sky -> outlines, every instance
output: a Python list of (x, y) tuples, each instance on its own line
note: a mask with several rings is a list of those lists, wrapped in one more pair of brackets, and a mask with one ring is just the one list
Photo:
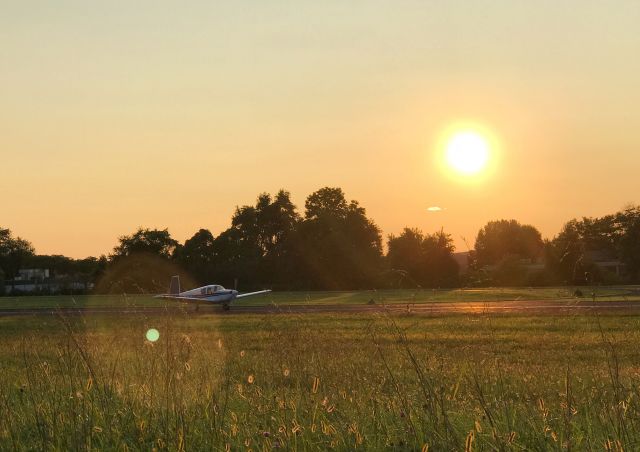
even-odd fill
[[(409, 225), (430, 233), (442, 228), (453, 236), (459, 251), (465, 251), (486, 221), (506, 218), (534, 225), (549, 239), (571, 218), (609, 214), (640, 200), (640, 2), (635, 1), (321, 1), (178, 1), (42, 2), (4, 1), (0, 7), (0, 224), (33, 243), (38, 253), (81, 257), (109, 253), (121, 235), (133, 233), (138, 227), (166, 228), (181, 242), (205, 227), (216, 235), (229, 226), (235, 206), (254, 203), (258, 193), (287, 189), (302, 213), (307, 195), (324, 186), (341, 186), (348, 198), (358, 200), (386, 236)], [(462, 179), (441, 164), (443, 134), (460, 124), (476, 124), (492, 137), (491, 168), (479, 177)]]

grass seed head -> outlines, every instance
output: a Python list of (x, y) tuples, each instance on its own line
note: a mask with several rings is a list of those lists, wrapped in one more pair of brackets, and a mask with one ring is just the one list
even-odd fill
[(475, 430), (471, 430), (468, 434), (466, 438), (465, 445), (465, 452), (471, 452), (475, 434)]

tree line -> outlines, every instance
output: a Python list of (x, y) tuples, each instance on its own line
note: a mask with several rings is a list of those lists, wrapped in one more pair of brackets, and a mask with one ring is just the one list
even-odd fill
[[(511, 220), (491, 221), (478, 231), (473, 250), (457, 260), (451, 235), (442, 230), (429, 233), (407, 227), (399, 235), (387, 235), (385, 252), (381, 230), (356, 200), (347, 200), (342, 188), (324, 187), (307, 196), (303, 213), (292, 203), (289, 191), (281, 190), (274, 195), (261, 193), (254, 204), (237, 207), (228, 228), (216, 236), (208, 229), (201, 229), (183, 243), (174, 239), (167, 229), (141, 229), (121, 237), (109, 255), (84, 259), (38, 255), (28, 241), (12, 235), (11, 231), (0, 228), (0, 287), (15, 278), (21, 268), (49, 268), (57, 278), (94, 283), (96, 292), (155, 292), (163, 290), (172, 274), (180, 274), (188, 286), (214, 282), (244, 290), (265, 287), (281, 290), (331, 290), (422, 287), (429, 288), (493, 285), (520, 285), (581, 284), (637, 282), (640, 276), (640, 206), (631, 206), (617, 213), (599, 218), (584, 218), (569, 221), (553, 239), (545, 240), (534, 226)], [(466, 269), (461, 273), (460, 262)]]

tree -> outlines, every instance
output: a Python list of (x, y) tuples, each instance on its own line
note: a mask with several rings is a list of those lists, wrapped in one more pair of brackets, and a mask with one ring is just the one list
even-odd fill
[(343, 192), (341, 188), (324, 187), (309, 195), (305, 203), (305, 218), (308, 220), (313, 220), (325, 217), (332, 218), (344, 218), (347, 214), (349, 208)]
[(538, 230), (534, 226), (521, 224), (515, 220), (500, 220), (487, 223), (478, 233), (476, 240), (474, 253), (470, 256), (474, 259), (470, 266), (473, 270), (470, 277), (478, 281), (501, 285), (515, 285), (530, 284), (539, 280), (543, 269), (533, 270), (526, 265), (536, 263), (542, 259), (545, 253), (544, 243)]
[(281, 246), (295, 228), (300, 219), (295, 206), (290, 199), (290, 192), (281, 189), (276, 195), (273, 200), (269, 194), (264, 193), (259, 196), (256, 206), (256, 217), (258, 233), (258, 243), (264, 256), (273, 256), (282, 251)]
[(398, 237), (392, 234), (388, 236), (388, 250), (386, 258), (391, 271), (394, 273), (399, 272), (400, 278), (399, 284), (402, 284), (402, 280), (407, 279), (415, 285), (422, 285), (420, 280), (421, 268), (424, 263), (424, 255), (423, 251), (424, 236), (420, 230), (413, 228), (405, 228)]
[(34, 254), (34, 249), (31, 243), (19, 237), (14, 237), (9, 229), (0, 228), (0, 268), (3, 272), (6, 279), (14, 279), (22, 265), (25, 259)]
[(541, 235), (537, 229), (530, 225), (523, 225), (515, 220), (501, 220), (488, 222), (478, 233), (475, 245), (475, 256), (480, 267), (497, 265), (507, 258), (528, 259), (535, 262), (541, 255), (544, 245)]
[(216, 238), (213, 245), (215, 257), (214, 269), (218, 281), (233, 285), (238, 279), (243, 288), (264, 286), (265, 285), (284, 287), (291, 282), (292, 251), (291, 240), (300, 219), (295, 206), (291, 201), (289, 192), (281, 189), (274, 197), (264, 192), (258, 196), (255, 206), (247, 206), (237, 207), (231, 221), (231, 226)]
[(423, 245), (423, 251), (425, 258), (425, 264), (423, 268), (422, 280), (424, 285), (428, 287), (450, 287), (456, 284), (458, 278), (459, 266), (453, 256), (455, 248), (451, 236), (442, 230), (426, 236)]
[(408, 277), (410, 281), (423, 287), (434, 287), (453, 286), (457, 281), (459, 267), (453, 256), (454, 246), (450, 235), (440, 231), (434, 234), (423, 235), (421, 231), (417, 229), (405, 228), (399, 236), (390, 235), (388, 239), (388, 247), (387, 260), (392, 270)]
[(171, 237), (167, 229), (160, 230), (139, 228), (135, 233), (129, 236), (121, 236), (119, 239), (119, 244), (115, 247), (110, 257), (113, 260), (123, 257), (141, 253), (153, 255), (166, 259), (170, 259), (179, 243)]
[(177, 251), (179, 243), (171, 237), (167, 229), (161, 230), (139, 228), (135, 233), (129, 236), (120, 236), (118, 245), (114, 248), (109, 260), (109, 265), (96, 288), (98, 293), (156, 293), (166, 290), (168, 282), (173, 275), (180, 275), (186, 285), (191, 285), (189, 276), (180, 270), (172, 258)]
[[(572, 283), (601, 282), (609, 283), (624, 279), (630, 282), (637, 281), (640, 276), (640, 206), (630, 206), (622, 211), (598, 218), (583, 218), (579, 220), (574, 219), (565, 224), (562, 231), (550, 242), (547, 263), (549, 271), (560, 275), (561, 281), (567, 281)], [(598, 266), (598, 261), (617, 261), (624, 264), (625, 268), (621, 275), (613, 274), (604, 270)]]
[(547, 273), (556, 277), (556, 282), (581, 283), (585, 283), (585, 274), (592, 270), (590, 265), (586, 261), (586, 243), (583, 239), (584, 226), (575, 219), (566, 223), (558, 235), (546, 245), (545, 256)]
[(184, 245), (178, 248), (176, 252), (177, 259), (188, 272), (202, 284), (209, 282), (212, 276), (215, 250), (214, 247), (214, 236), (208, 229), (201, 229), (190, 238), (185, 241)]
[(573, 219), (565, 224), (560, 232), (550, 243), (548, 247), (546, 267), (550, 273), (558, 275), (561, 282), (569, 282), (575, 284), (579, 284), (595, 282), (613, 282), (618, 279), (617, 275), (608, 272), (597, 265), (597, 261), (614, 261), (620, 259), (623, 252), (621, 248), (622, 238), (625, 234), (627, 219), (623, 212), (615, 215), (609, 215), (599, 218), (589, 218), (585, 217), (580, 220)]
[(354, 288), (370, 287), (376, 284), (376, 278), (380, 275), (382, 250), (380, 231), (373, 221), (367, 218), (365, 209), (360, 206), (357, 201), (347, 202), (341, 189), (326, 187), (311, 194), (306, 201), (305, 217), (297, 229), (295, 238), (296, 270), (297, 277), (302, 286), (323, 289)]
[(640, 280), (640, 205), (638, 206), (629, 206), (623, 211), (616, 214), (614, 218), (615, 220), (617, 236), (616, 247), (619, 257), (624, 262), (628, 274), (632, 281), (636, 281)]

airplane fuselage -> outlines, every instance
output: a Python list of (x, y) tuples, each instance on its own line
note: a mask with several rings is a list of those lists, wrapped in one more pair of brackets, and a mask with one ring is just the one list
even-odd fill
[(236, 290), (225, 289), (223, 286), (215, 284), (200, 287), (186, 291), (180, 291), (180, 283), (179, 276), (173, 276), (171, 281), (169, 293), (155, 296), (158, 298), (166, 298), (189, 303), (216, 304), (221, 304), (227, 310), (231, 302), (237, 299), (271, 292), (271, 290), (263, 290), (247, 293), (240, 293)]
[(219, 285), (208, 285), (179, 293), (176, 298), (183, 298), (187, 299), (186, 301), (200, 301), (208, 303), (227, 303), (235, 299), (239, 291), (227, 289)]

